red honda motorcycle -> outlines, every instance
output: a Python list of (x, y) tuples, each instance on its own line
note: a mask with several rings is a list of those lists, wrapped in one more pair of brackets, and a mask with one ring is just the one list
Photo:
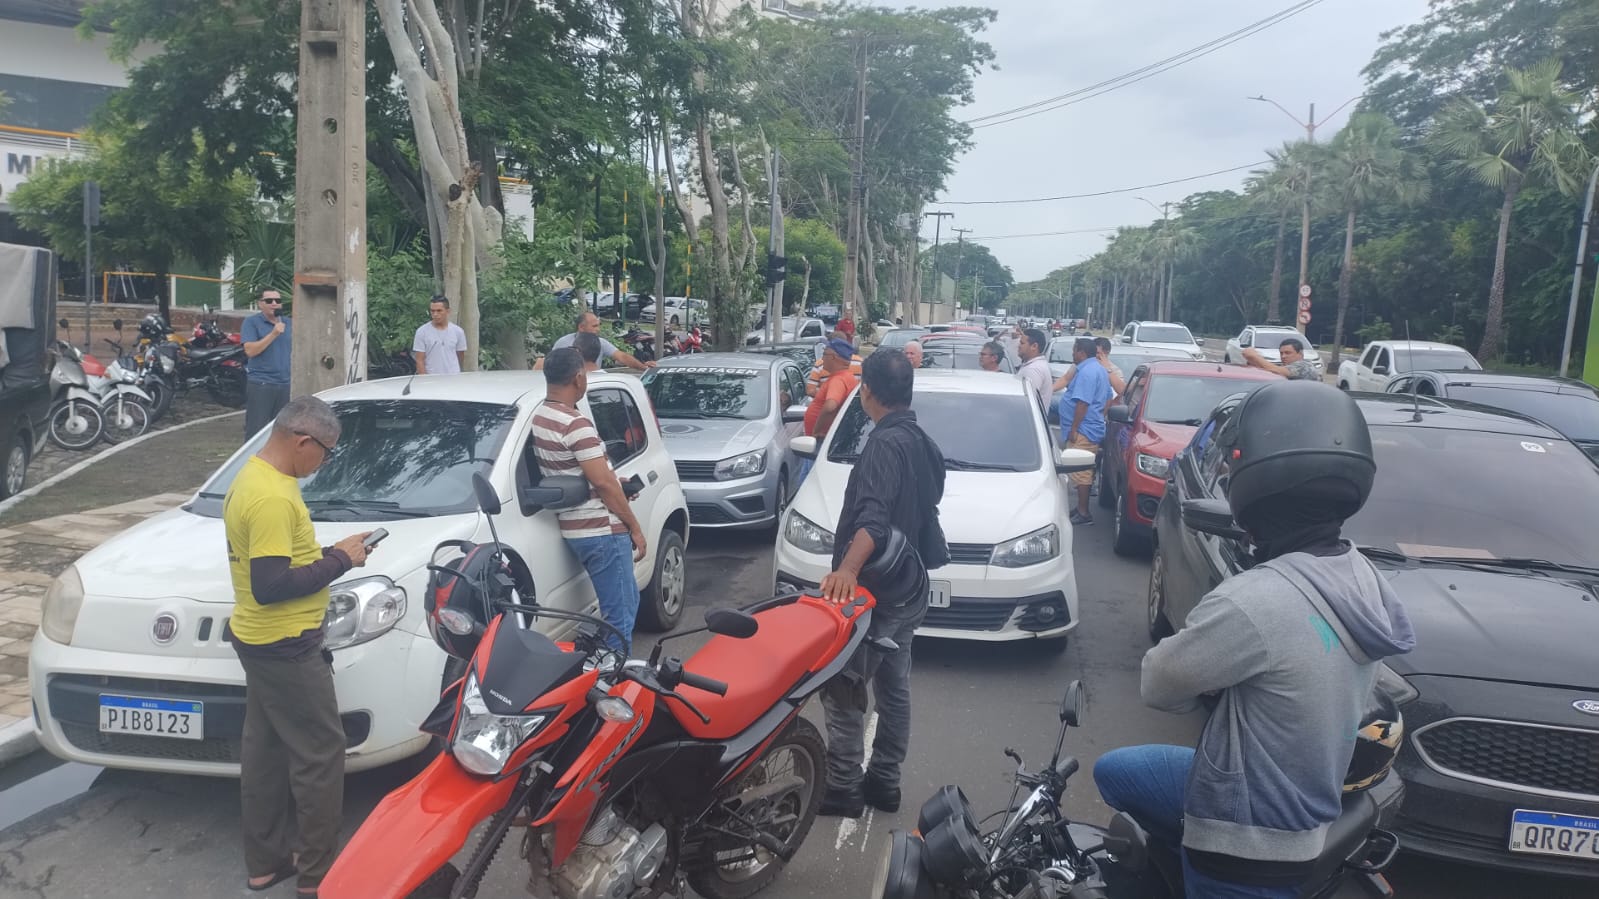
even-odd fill
[[(825, 746), (814, 724), (798, 716), (806, 701), (842, 670), (867, 637), (874, 600), (865, 589), (843, 607), (799, 593), (775, 597), (740, 609), (712, 609), (704, 627), (662, 637), (646, 660), (626, 660), (606, 647), (605, 634), (616, 632), (600, 618), (536, 605), (526, 564), (495, 536), (493, 545), (448, 542), (437, 549), (425, 605), (432, 634), (460, 672), (422, 728), (439, 738), (445, 749), (416, 778), (389, 794), (360, 827), (319, 888), (328, 899), (438, 899), (475, 896), (490, 863), (514, 831), (532, 893), (559, 899), (620, 899), (683, 893), (685, 884), (709, 899), (745, 899), (769, 885), (798, 850), (814, 821), (824, 788)], [(590, 494), (587, 482), (577, 477), (545, 477), (521, 496), (547, 510), (578, 504)], [(686, 661), (662, 654), (665, 642), (706, 629), (715, 635)], [(531, 627), (540, 618), (577, 625), (569, 642), (555, 642)], [(489, 517), (501, 510), (493, 488), (479, 475), (473, 479), (479, 505)], [(486, 821), (481, 838), (459, 867), (453, 861), (471, 833)]]

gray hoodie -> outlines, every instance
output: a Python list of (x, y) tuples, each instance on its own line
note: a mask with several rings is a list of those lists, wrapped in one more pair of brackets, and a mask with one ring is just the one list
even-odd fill
[(1340, 815), (1342, 785), (1360, 722), (1374, 687), (1378, 659), (1410, 651), (1416, 641), (1409, 620), (1388, 583), (1359, 552), (1352, 548), (1333, 556), (1289, 553), (1222, 582), (1190, 613), (1184, 628), (1149, 651), (1142, 662), (1142, 695), (1146, 705), (1170, 711), (1193, 711), (1205, 694), (1220, 693), (1198, 745), (1185, 796), (1183, 844), (1189, 848), (1249, 859), (1291, 862), (1310, 860), (1321, 854), (1328, 826)]

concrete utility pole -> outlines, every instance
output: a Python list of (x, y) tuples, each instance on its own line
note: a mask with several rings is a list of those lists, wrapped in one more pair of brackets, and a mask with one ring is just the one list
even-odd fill
[(964, 228), (952, 228), (958, 235), (958, 247), (957, 261), (954, 278), (955, 304), (957, 311), (960, 307), (959, 298), (959, 286), (961, 282), (963, 257), (964, 253), (964, 235), (974, 229)]
[(923, 213), (925, 217), (935, 217), (935, 241), (932, 258), (934, 305), (942, 305), (941, 285), (938, 253), (940, 245), (942, 219), (946, 217), (952, 217), (955, 213), (940, 211), (938, 212)]
[(767, 339), (774, 343), (782, 340), (782, 313), (785, 286), (784, 280), (773, 277), (772, 270), (779, 265), (783, 266), (781, 273), (786, 274), (784, 222), (780, 194), (781, 153), (775, 145), (772, 150), (769, 174), (770, 188), (770, 212), (768, 278), (771, 284), (769, 292), (767, 321), (768, 329)]
[(299, 59), (295, 213), (294, 342), (291, 370), (292, 392), (305, 395), (367, 378), (366, 317), (367, 281), (366, 254), (365, 0), (306, 0), (302, 4)]
[(1596, 188), (1599, 188), (1599, 165), (1596, 165), (1589, 180), (1575, 255), (1575, 267), (1570, 298), (1559, 373), (1562, 378), (1567, 376), (1570, 362), (1581, 284), (1583, 278), (1590, 226), (1594, 204)]
[(859, 319), (857, 307), (859, 303), (858, 284), (860, 245), (865, 233), (864, 212), (861, 206), (864, 189), (864, 162), (866, 99), (868, 72), (868, 38), (862, 35), (858, 47), (860, 56), (858, 60), (856, 98), (856, 115), (848, 221), (846, 265), (844, 288), (844, 315)]

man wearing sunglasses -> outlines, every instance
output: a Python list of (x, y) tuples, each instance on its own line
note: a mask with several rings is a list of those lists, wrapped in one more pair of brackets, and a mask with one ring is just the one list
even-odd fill
[(290, 318), (281, 315), (282, 299), (278, 290), (263, 290), (258, 301), (258, 313), (245, 319), (241, 327), (241, 337), (247, 358), (247, 379), (245, 395), (245, 435), (247, 440), (268, 425), (290, 400), (290, 368), (292, 352), (292, 331)]

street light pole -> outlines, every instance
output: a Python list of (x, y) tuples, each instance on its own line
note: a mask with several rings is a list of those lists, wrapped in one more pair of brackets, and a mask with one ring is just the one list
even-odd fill
[(941, 275), (939, 269), (939, 252), (941, 236), (941, 228), (943, 217), (953, 217), (954, 213), (943, 211), (924, 213), (924, 217), (935, 217), (935, 242), (932, 257), (933, 287), (935, 306), (942, 305), (941, 286)]
[[(1162, 240), (1166, 241), (1164, 274), (1157, 267), (1157, 284), (1158, 288), (1156, 317), (1164, 321), (1171, 317), (1169, 308), (1172, 267), (1169, 227), (1169, 208), (1172, 204), (1167, 202), (1157, 205), (1145, 197), (1135, 197), (1162, 214), (1161, 233)], [(1165, 284), (1160, 284), (1163, 277)]]
[(1581, 221), (1580, 233), (1575, 254), (1575, 268), (1570, 296), (1560, 369), (1560, 377), (1567, 377), (1571, 354), (1575, 324), (1580, 295), (1580, 288), (1584, 272), (1585, 254), (1588, 242), (1590, 223), (1594, 204), (1596, 187), (1599, 187), (1599, 165), (1596, 165), (1589, 181)]

